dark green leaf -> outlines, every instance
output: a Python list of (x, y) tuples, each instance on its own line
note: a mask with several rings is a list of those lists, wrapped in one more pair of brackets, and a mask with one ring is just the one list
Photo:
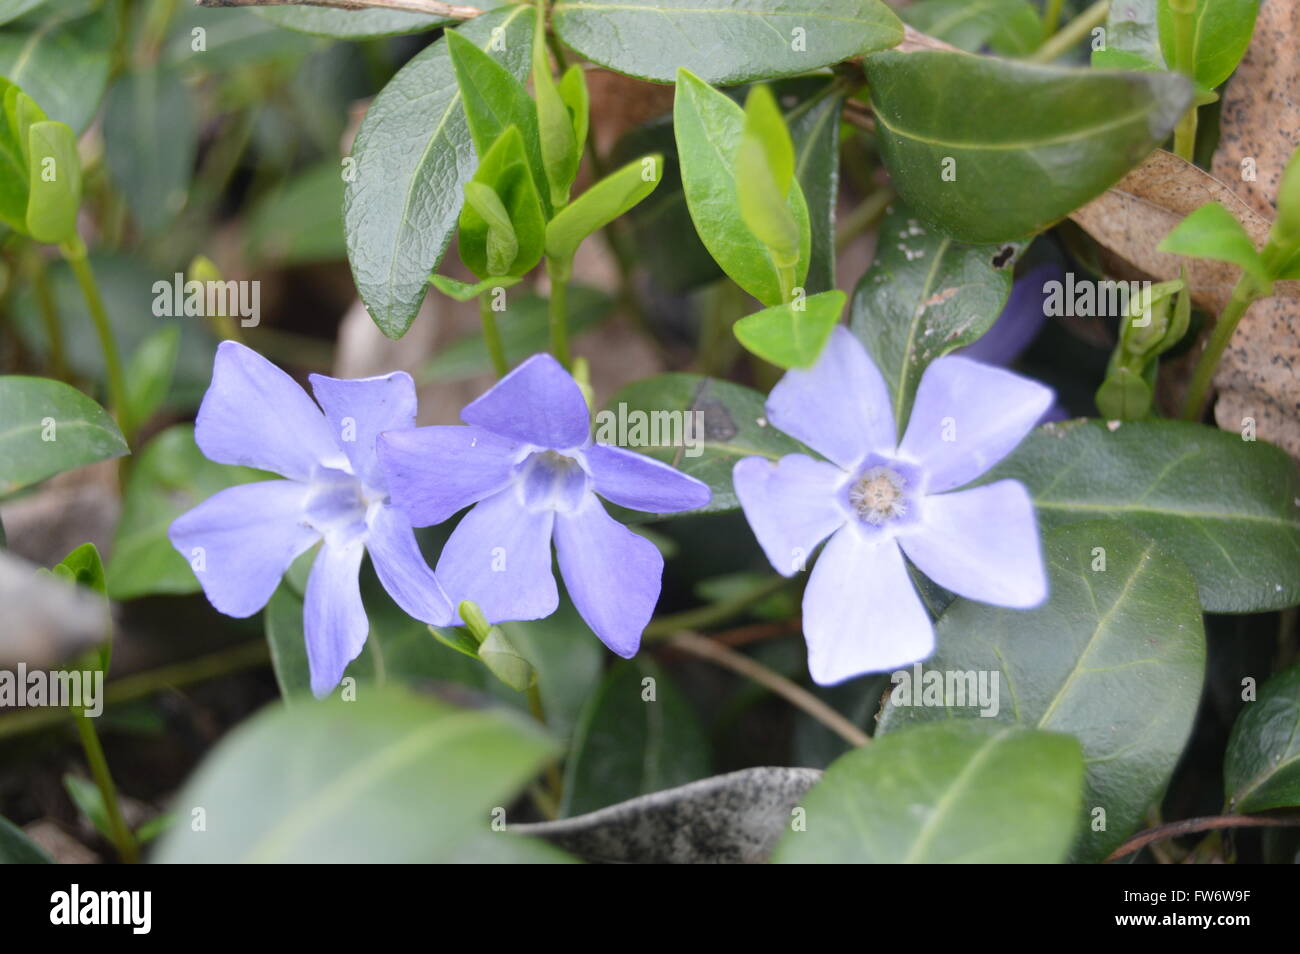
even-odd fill
[(886, 736), (835, 761), (801, 803), (806, 812), (806, 831), (794, 827), (779, 841), (773, 859), (777, 863), (1051, 863), (1063, 861), (1075, 833), (1083, 768), (1077, 741), (1065, 735), (965, 721), (913, 728)]
[(900, 12), (906, 22), (922, 32), (972, 53), (979, 52), (987, 44), (996, 52), (1006, 55), (1023, 56), (1034, 51), (1042, 39), (1042, 23), (1033, 6), (1025, 0), (922, 0), (904, 7)]
[(147, 421), (161, 406), (171, 385), (180, 343), (180, 329), (175, 327), (162, 329), (144, 341), (131, 357), (126, 369), (127, 410), (136, 429)]
[(1257, 700), (1247, 701), (1233, 728), (1225, 756), (1224, 773), (1227, 811), (1254, 812), (1277, 808), (1300, 806), (1300, 665), (1295, 665), (1274, 676), (1259, 689)]
[(7, 24), (0, 32), (0, 74), (19, 86), (43, 109), (49, 119), (65, 123), (77, 134), (85, 130), (96, 112), (108, 79), (114, 33), (112, 11), (102, 6), (87, 15), (85, 4), (61, 0), (50, 2), (24, 19)]
[(839, 88), (828, 84), (821, 92), (814, 94), (786, 114), (786, 121), (795, 146), (797, 179), (808, 207), (811, 236), (810, 260), (804, 286), (809, 296), (835, 288), (835, 212), (838, 195), (840, 119), (844, 98)]
[(49, 379), (18, 376), (0, 376), (0, 497), (56, 474), (104, 459), (119, 457), (129, 452), (119, 429), (106, 412), (88, 397), (68, 385)]
[(246, 251), (249, 259), (263, 265), (274, 263), (294, 265), (343, 260), (347, 255), (342, 214), (344, 183), (337, 160), (327, 160), (300, 173), (260, 199), (250, 211), (246, 239)]
[(335, 39), (358, 40), (389, 36), (424, 32), (451, 21), (444, 17), (397, 10), (375, 9), (356, 10), (334, 9), (312, 6), (280, 6), (256, 8), (258, 14), (278, 26), (303, 33)]
[(0, 815), (0, 864), (45, 864), (52, 863), (52, 859), (39, 847), (26, 836), (24, 832), (5, 818)]
[(923, 222), (968, 242), (996, 242), (1024, 238), (1045, 229), (1114, 184), (1166, 138), (1192, 98), (1191, 84), (1183, 77), (1164, 73), (1120, 73), (1039, 66), (961, 53), (924, 51), (911, 53), (883, 52), (865, 58), (881, 149), (896, 188)]

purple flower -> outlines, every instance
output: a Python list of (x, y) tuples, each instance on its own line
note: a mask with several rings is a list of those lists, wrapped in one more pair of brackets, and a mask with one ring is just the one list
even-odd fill
[(307, 581), (304, 626), (313, 693), (321, 697), (337, 686), (348, 663), (360, 653), (369, 631), (357, 577), (366, 550), (385, 589), (405, 612), (422, 621), (445, 626), (454, 617), (451, 603), (421, 555), (408, 518), (391, 504), (375, 455), (375, 439), (382, 430), (414, 426), (416, 397), (413, 380), (403, 372), (351, 381), (312, 374), (310, 381), (319, 406), (285, 373), (243, 345), (227, 341), (218, 347), (211, 383), (196, 417), (195, 442), (212, 461), (269, 470), (288, 479), (242, 484), (222, 491), (173, 521), (168, 535), (175, 547), (189, 560), (211, 604), (227, 615), (246, 618), (264, 607), (293, 560), (318, 542), (324, 541)]
[(383, 434), (377, 448), (394, 499), (419, 527), (440, 523), (473, 503), (445, 545), (435, 572), (455, 601), (473, 600), (491, 622), (543, 618), (556, 610), (559, 598), (551, 566), (551, 538), (555, 541), (559, 567), (570, 596), (585, 621), (610, 649), (624, 658), (634, 655), (659, 597), (663, 562), (656, 547), (609, 516), (596, 494), (627, 508), (659, 514), (702, 507), (711, 498), (707, 485), (647, 456), (591, 442), (589, 411), (578, 385), (554, 358), (541, 353), (528, 359), (461, 412), (467, 426), (436, 426)]
[(926, 658), (934, 645), (933, 625), (908, 576), (903, 553), (933, 581), (962, 596), (1007, 607), (1027, 608), (1046, 598), (1047, 586), (1033, 505), (1023, 485), (1009, 480), (951, 493), (985, 472), (1022, 440), (1052, 401), (1051, 389), (1012, 373), (953, 355), (937, 359), (923, 373), (906, 433), (898, 442), (887, 386), (859, 340), (839, 326), (814, 368), (789, 371), (771, 392), (766, 405), (769, 422), (825, 456), (826, 461), (795, 453), (775, 462), (753, 456), (736, 463), (734, 485), (748, 521), (772, 565), (785, 576), (794, 575), (822, 540), (830, 537), (813, 570), (803, 599), (803, 621), (811, 674), (817, 683), (832, 684), (863, 673), (888, 670)]

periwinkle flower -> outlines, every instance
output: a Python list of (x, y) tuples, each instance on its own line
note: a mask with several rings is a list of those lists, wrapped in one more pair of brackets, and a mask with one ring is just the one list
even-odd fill
[(931, 620), (908, 575), (904, 554), (929, 578), (958, 595), (1002, 606), (1028, 609), (1046, 598), (1047, 584), (1032, 500), (1021, 483), (1007, 480), (956, 491), (986, 471), (1021, 442), (1053, 400), (1051, 389), (1009, 372), (955, 356), (939, 357), (923, 373), (906, 431), (898, 441), (888, 387), (861, 343), (846, 329), (838, 326), (814, 367), (788, 372), (770, 393), (766, 406), (769, 423), (823, 455), (825, 461), (794, 453), (776, 462), (752, 456), (734, 467), (734, 485), (748, 521), (771, 564), (784, 575), (794, 575), (823, 540), (829, 539), (813, 569), (803, 598), (803, 622), (811, 674), (816, 682), (829, 685), (868, 672), (888, 670), (926, 658), (935, 645)]
[(223, 614), (247, 618), (265, 606), (291, 562), (318, 542), (323, 543), (309, 574), (305, 595), (304, 628), (313, 693), (324, 696), (338, 684), (348, 663), (361, 653), (369, 628), (360, 593), (359, 569), (366, 551), (385, 590), (405, 612), (422, 621), (445, 626), (453, 617), (452, 605), (419, 551), (409, 519), (392, 505), (375, 454), (375, 440), (382, 430), (415, 426), (416, 396), (413, 380), (403, 372), (351, 381), (312, 374), (310, 381), (319, 407), (290, 376), (248, 348), (227, 340), (218, 347), (211, 384), (197, 414), (194, 440), (211, 461), (267, 470), (287, 478), (239, 485), (223, 490), (173, 521), (168, 533), (172, 543), (191, 563), (209, 601)]
[(634, 510), (664, 514), (701, 507), (710, 500), (707, 485), (649, 457), (616, 447), (592, 443), (588, 406), (576, 382), (553, 357), (541, 353), (529, 358), (461, 412), (466, 426), (432, 426), (381, 435), (378, 450), (393, 498), (419, 527), (440, 523), (471, 504), (443, 549), (435, 572), (455, 601), (475, 601), (490, 621), (538, 619), (552, 614), (559, 604), (552, 568), (551, 541), (554, 537), (559, 567), (574, 606), (594, 632), (615, 654), (632, 657), (659, 598), (663, 561), (656, 547), (609, 516), (597, 496)]

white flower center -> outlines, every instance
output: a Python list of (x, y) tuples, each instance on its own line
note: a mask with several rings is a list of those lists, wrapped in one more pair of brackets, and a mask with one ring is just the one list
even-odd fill
[(906, 515), (908, 507), (904, 494), (905, 479), (890, 467), (876, 466), (867, 470), (850, 486), (848, 494), (849, 502), (860, 519), (873, 526), (879, 526)]
[(553, 509), (567, 511), (575, 510), (581, 503), (590, 483), (587, 473), (579, 460), (552, 450), (542, 450), (531, 453), (520, 465), (519, 482), (523, 503), (531, 509)]

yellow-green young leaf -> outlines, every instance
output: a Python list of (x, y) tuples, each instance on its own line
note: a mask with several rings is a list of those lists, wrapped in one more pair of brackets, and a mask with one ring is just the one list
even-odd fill
[(25, 232), (28, 191), (28, 129), (32, 123), (46, 118), (37, 105), (14, 84), (0, 75), (0, 222), (20, 232)]
[(530, 662), (520, 654), (500, 627), (492, 626), (478, 649), (478, 656), (493, 674), (506, 685), (518, 692), (525, 692), (536, 683), (537, 675), (536, 671)]
[(1110, 371), (1095, 395), (1095, 401), (1100, 414), (1108, 420), (1129, 421), (1142, 419), (1150, 413), (1153, 399), (1152, 389), (1143, 376), (1128, 366), (1119, 366)]
[(1300, 149), (1297, 149), (1292, 155), (1285, 169), (1278, 188), (1277, 199), (1277, 214), (1270, 238), (1274, 243), (1284, 247), (1289, 247), (1300, 243)]
[(39, 242), (56, 243), (71, 239), (76, 233), (76, 220), (81, 194), (81, 172), (75, 137), (70, 127), (61, 122), (41, 121), (32, 124), (28, 131), (29, 192), (26, 219), (27, 232)]
[(752, 89), (746, 101), (743, 134), (736, 161), (736, 178), (740, 211), (745, 224), (768, 249), (778, 269), (789, 270), (797, 261), (802, 237), (799, 224), (789, 208), (789, 194), (792, 188), (799, 188), (794, 179), (794, 151), (788, 129), (771, 93), (765, 86), (758, 86)]
[(580, 154), (586, 140), (589, 120), (589, 96), (583, 68), (575, 64), (568, 68), (561, 79), (559, 86), (559, 93), (571, 115), (575, 140)]
[(809, 368), (816, 362), (843, 310), (847, 297), (842, 291), (832, 290), (790, 303), (773, 306), (741, 319), (733, 327), (736, 337), (744, 347), (754, 354), (782, 368)]
[(526, 156), (524, 141), (518, 128), (512, 125), (496, 140), (483, 158), (473, 178), (465, 187), (467, 200), (460, 215), (460, 252), (463, 263), (477, 276), (483, 279), (506, 275), (520, 276), (536, 265), (542, 255), (545, 230), (545, 219)]
[(663, 155), (653, 154), (629, 163), (594, 185), (556, 215), (546, 227), (546, 255), (562, 261), (570, 259), (585, 238), (627, 212), (655, 190), (662, 176)]
[[(1211, 88), (1217, 86), (1230, 76), (1249, 45), (1259, 7), (1259, 0), (1192, 0), (1192, 21), (1190, 25), (1193, 76), (1198, 83)], [(1175, 15), (1172, 8), (1182, 5), (1163, 0), (1156, 3), (1160, 45), (1166, 62), (1173, 68), (1177, 66)]]
[(429, 281), (441, 292), (454, 300), (462, 302), (473, 300), (486, 291), (496, 288), (509, 288), (521, 281), (519, 277), (505, 276), (493, 276), (474, 283), (465, 282), (443, 275), (433, 275)]
[(1166, 235), (1158, 247), (1159, 251), (1227, 262), (1236, 265), (1260, 281), (1268, 281), (1269, 277), (1263, 261), (1241, 224), (1222, 206), (1215, 202), (1210, 202), (1195, 210)]
[(532, 63), (534, 95), (536, 105), (541, 153), (553, 208), (562, 208), (568, 201), (570, 189), (578, 171), (581, 142), (575, 138), (575, 130), (571, 114), (551, 73), (550, 61), (546, 51), (544, 30), (534, 31), (534, 47)]

